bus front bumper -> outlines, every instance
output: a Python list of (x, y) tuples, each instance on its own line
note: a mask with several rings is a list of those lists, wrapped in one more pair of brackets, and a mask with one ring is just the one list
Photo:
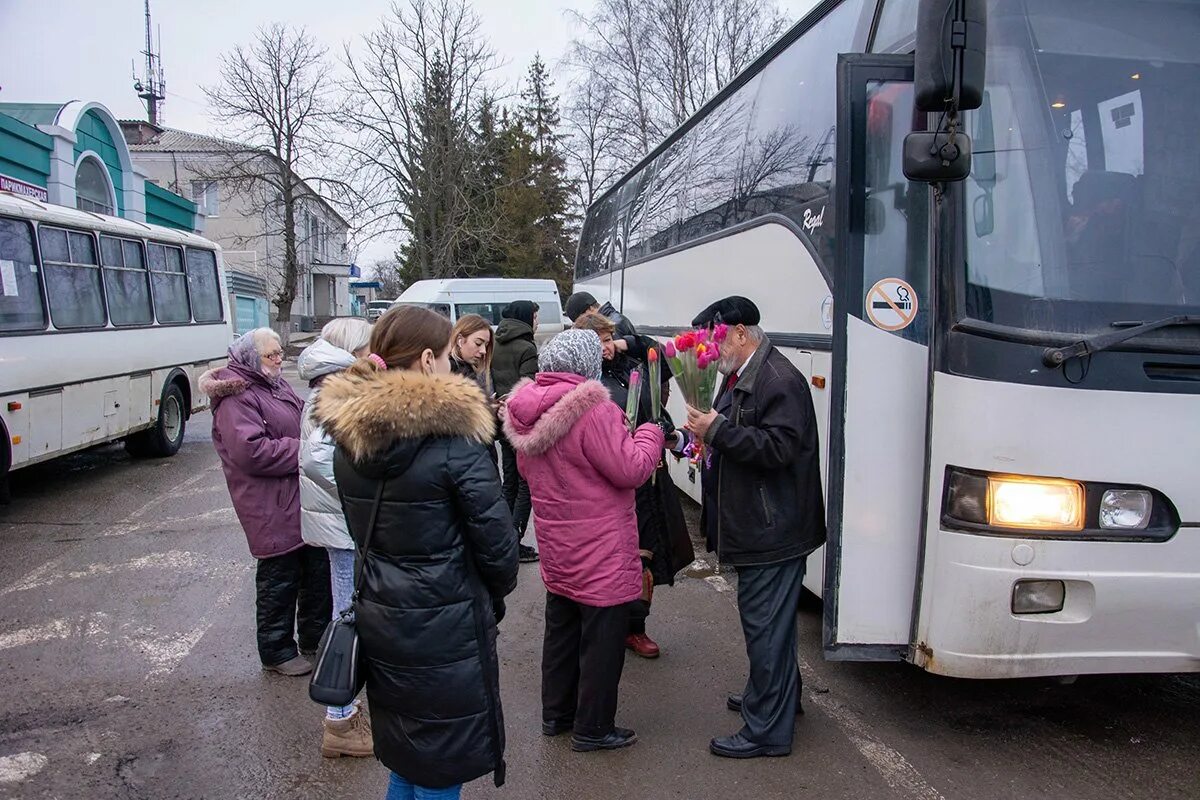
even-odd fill
[[(914, 643), (911, 660), (928, 671), (949, 676), (973, 678), (1005, 678), (1100, 673), (1169, 672), (1200, 672), (1200, 527), (1183, 527), (1168, 541), (1159, 543), (1048, 541), (1025, 538), (988, 537), (941, 530), (935, 605), (922, 610), (924, 636)], [(1062, 610), (1049, 613), (1013, 613), (1014, 584), (1027, 580), (1062, 581), (1064, 590)]]

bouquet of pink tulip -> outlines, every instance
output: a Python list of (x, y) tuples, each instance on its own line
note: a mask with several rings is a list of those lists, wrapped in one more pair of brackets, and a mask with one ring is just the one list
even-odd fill
[[(666, 343), (665, 352), (676, 380), (688, 405), (703, 413), (711, 410), (719, 375), (717, 367), (721, 353), (721, 344), (727, 336), (727, 326), (719, 323), (711, 331), (706, 328), (683, 332)], [(693, 442), (685, 452), (695, 464), (704, 457), (703, 442)]]

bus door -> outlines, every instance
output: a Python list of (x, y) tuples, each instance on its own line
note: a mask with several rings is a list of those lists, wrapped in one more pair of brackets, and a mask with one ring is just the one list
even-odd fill
[(833, 324), (833, 362), (827, 498), (828, 530), (824, 582), (824, 645), (826, 657), (835, 660), (893, 660), (908, 657), (918, 560), (926, 470), (926, 441), (930, 327), (933, 307), (927, 250), (929, 215), (928, 186), (908, 182), (902, 174), (902, 141), (914, 126), (912, 55), (840, 55), (838, 75), (837, 163), (835, 179), (837, 251)]

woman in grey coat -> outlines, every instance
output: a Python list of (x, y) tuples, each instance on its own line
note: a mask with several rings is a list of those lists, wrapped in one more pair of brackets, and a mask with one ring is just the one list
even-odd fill
[[(296, 362), (300, 378), (309, 382), (310, 392), (304, 404), (299, 448), (300, 470), (301, 534), (305, 544), (326, 548), (329, 557), (334, 619), (351, 605), (355, 557), (354, 544), (348, 532), (333, 472), (334, 443), (312, 417), (312, 411), (322, 383), (328, 376), (342, 371), (367, 354), (371, 327), (366, 321), (355, 318), (339, 318), (325, 325), (319, 338), (303, 351)], [(358, 712), (357, 702), (345, 707), (328, 707), (323, 725), (322, 754), (327, 757), (349, 756), (365, 757), (373, 754), (371, 728), (364, 714)]]

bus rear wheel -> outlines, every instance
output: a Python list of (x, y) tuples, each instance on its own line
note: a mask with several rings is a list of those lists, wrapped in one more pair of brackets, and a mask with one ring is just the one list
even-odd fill
[(125, 443), (126, 450), (135, 457), (169, 457), (177, 453), (182, 444), (186, 427), (186, 410), (183, 394), (178, 385), (172, 382), (164, 390), (159, 407), (158, 420), (152, 428), (132, 435), (126, 438)]

